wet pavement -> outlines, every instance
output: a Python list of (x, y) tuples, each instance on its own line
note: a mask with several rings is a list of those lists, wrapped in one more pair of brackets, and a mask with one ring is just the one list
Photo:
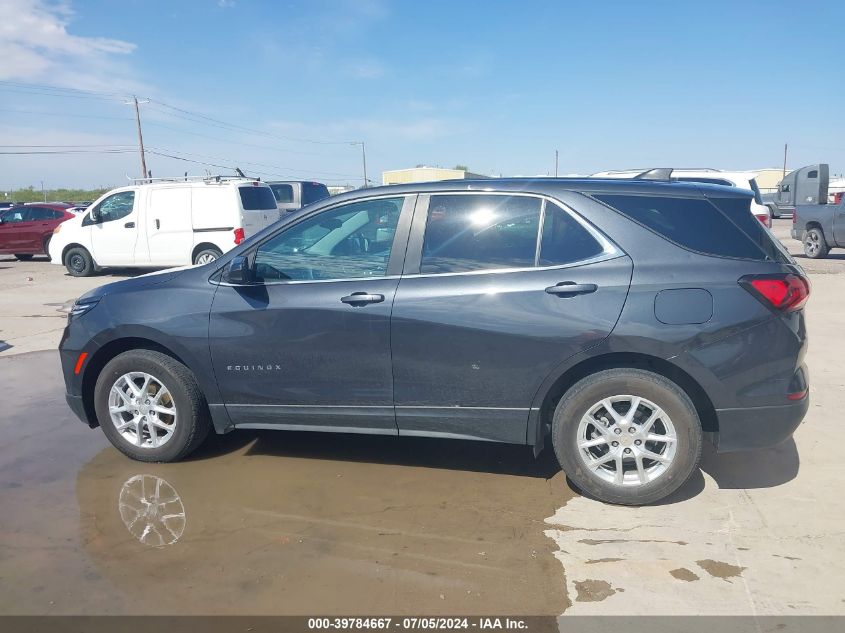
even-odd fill
[(0, 416), (0, 614), (294, 614), (313, 613), (560, 614), (568, 605), (564, 576), (554, 542), (544, 535), (544, 520), (573, 497), (549, 450), (535, 461), (527, 448), (485, 443), (289, 432), (237, 432), (211, 439), (193, 459), (174, 465), (132, 462), (109, 445), (99, 429), (90, 430), (74, 418), (65, 405), (57, 352), (38, 352), (0, 359), (0, 379), (10, 395)]

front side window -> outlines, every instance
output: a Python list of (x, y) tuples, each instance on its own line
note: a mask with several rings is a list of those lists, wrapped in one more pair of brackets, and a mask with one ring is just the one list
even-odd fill
[(556, 204), (547, 201), (543, 225), (539, 263), (540, 266), (563, 265), (586, 260), (601, 255), (604, 249), (601, 244), (573, 217)]
[(404, 197), (396, 197), (351, 203), (327, 210), (300, 222), (285, 230), (261, 245), (256, 252), (255, 261), (256, 279), (262, 281), (285, 280), (335, 280), (385, 276)]
[(420, 272), (424, 274), (460, 272), (489, 269), (531, 267), (535, 262), (541, 205), (541, 199), (525, 196), (471, 195), (431, 195), (421, 261)]
[(2, 216), (3, 223), (19, 223), (25, 221), (25, 214), (27, 213), (27, 209), (21, 208), (13, 208), (2, 213), (1, 218)]
[(135, 191), (124, 191), (112, 195), (101, 202), (98, 206), (99, 222), (104, 223), (120, 219), (128, 215), (133, 211), (135, 195)]
[(277, 203), (292, 203), (294, 199), (294, 195), (293, 186), (288, 184), (269, 184)]

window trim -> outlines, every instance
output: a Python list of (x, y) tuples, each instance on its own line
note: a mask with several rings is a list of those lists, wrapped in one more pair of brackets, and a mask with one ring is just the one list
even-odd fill
[[(255, 264), (255, 257), (260, 247), (277, 236), (308, 219), (343, 206), (382, 199), (404, 198), (387, 266), (386, 275), (337, 279), (275, 280), (254, 282), (251, 287), (282, 285), (352, 282), (399, 279), (401, 275), (401, 268), (405, 258), (411, 220), (420, 195), (413, 193), (397, 193), (387, 194), (383, 193), (378, 195), (342, 201), (323, 207), (295, 219), (269, 234), (247, 250), (239, 253), (249, 259), (251, 266)], [(222, 281), (220, 277), (228, 262), (211, 274), (208, 281), (213, 284), (234, 287), (245, 287), (241, 284), (232, 284)]]
[[(402, 278), (418, 278), (523, 272), (566, 268), (585, 265), (616, 258), (624, 254), (623, 250), (614, 243), (609, 238), (588, 222), (566, 203), (549, 195), (517, 191), (489, 191), (481, 189), (477, 190), (452, 191), (448, 190), (420, 193), (414, 214), (405, 259)], [(421, 273), (422, 250), (431, 196), (438, 195), (495, 195), (511, 197), (527, 197), (540, 199), (541, 205), (534, 262), (532, 266), (490, 268), (477, 270), (433, 273)], [(601, 253), (593, 257), (568, 263), (545, 266), (539, 266), (539, 251), (541, 246), (546, 207), (547, 202), (559, 207), (577, 222), (598, 242), (602, 249)]]

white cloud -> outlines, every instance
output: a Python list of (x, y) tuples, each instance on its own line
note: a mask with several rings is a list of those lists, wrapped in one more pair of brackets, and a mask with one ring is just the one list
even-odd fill
[(217, 6), (222, 9), (234, 8), (236, 6), (236, 2), (233, 0), (217, 0)]
[(69, 2), (48, 2), (44, 0), (3, 0), (0, 5), (0, 79), (33, 82), (46, 82), (51, 84), (98, 89), (130, 84), (119, 75), (126, 74), (118, 61), (135, 50), (135, 44), (113, 38), (76, 36), (70, 33), (68, 27), (74, 15)]

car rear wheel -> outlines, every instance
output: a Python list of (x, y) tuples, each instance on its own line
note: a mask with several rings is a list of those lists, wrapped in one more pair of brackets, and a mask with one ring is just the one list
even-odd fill
[(817, 228), (812, 228), (806, 231), (803, 242), (805, 255), (809, 258), (814, 259), (818, 259), (826, 257), (829, 251), (823, 232)]
[(106, 436), (116, 448), (133, 459), (148, 462), (171, 462), (180, 460), (198, 447), (206, 437), (211, 427), (207, 404), (193, 374), (183, 365), (167, 355), (152, 350), (133, 350), (121, 354), (107, 363), (98, 377), (95, 388), (94, 401), (97, 418)]
[(561, 467), (575, 485), (589, 495), (605, 502), (626, 505), (641, 505), (655, 502), (669, 495), (686, 482), (699, 462), (702, 444), (702, 430), (696, 409), (685, 392), (672, 382), (660, 375), (639, 369), (618, 368), (599, 372), (581, 380), (566, 392), (556, 407), (552, 429), (553, 446)]
[(71, 249), (65, 254), (64, 261), (67, 270), (72, 276), (81, 277), (86, 277), (92, 275), (94, 271), (94, 264), (90, 254), (84, 247), (76, 247)]
[(195, 255), (193, 263), (196, 265), (200, 265), (207, 264), (216, 260), (223, 254), (218, 248), (204, 248)]
[(15, 258), (20, 261), (28, 261), (32, 259), (34, 255), (30, 254), (15, 254)]

